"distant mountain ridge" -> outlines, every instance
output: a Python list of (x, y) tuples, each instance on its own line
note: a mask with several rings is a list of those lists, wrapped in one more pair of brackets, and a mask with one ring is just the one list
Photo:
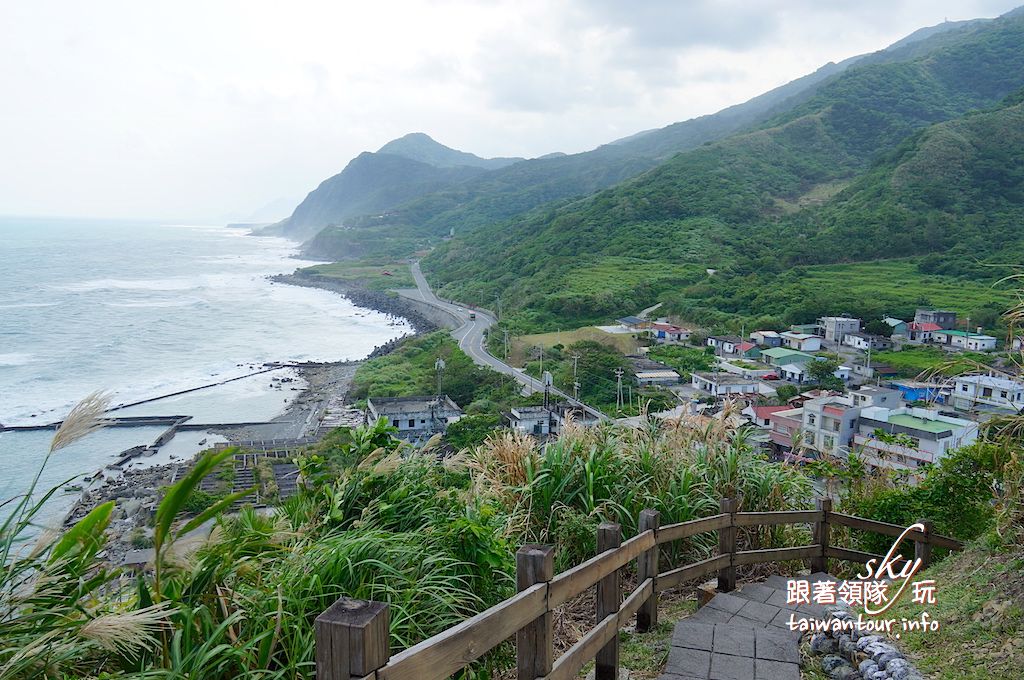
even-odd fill
[[(1018, 249), (1023, 240), (1013, 199), (1024, 200), (1019, 185), (1020, 156), (998, 149), (1001, 136), (1012, 142), (1019, 115), (1015, 109), (985, 118), (975, 111), (991, 108), (1024, 86), (1024, 15), (1009, 15), (997, 20), (961, 24), (950, 33), (934, 33), (921, 42), (902, 45), (890, 54), (873, 54), (800, 96), (797, 103), (755, 128), (676, 155), (651, 171), (583, 199), (534, 213), (510, 223), (494, 223), (474, 234), (445, 243), (423, 261), (424, 268), (451, 298), (483, 303), (499, 294), (544, 324), (606, 317), (617, 308), (640, 308), (657, 300), (661, 290), (651, 284), (662, 272), (675, 272), (671, 285), (702, 280), (705, 266), (717, 269), (716, 282), (699, 288), (700, 294), (719, 301), (725, 277), (784, 271), (798, 265), (871, 260), (888, 256), (938, 254), (959, 243), (969, 243), (974, 254), (992, 253), (1003, 244)], [(930, 141), (918, 156), (882, 181), (860, 181), (922, 135)], [(618, 285), (630, 269), (643, 268), (634, 285), (611, 294), (606, 283), (581, 291), (579, 282), (596, 271), (619, 270)], [(953, 176), (959, 184), (941, 179), (947, 161), (974, 168)], [(1004, 130), (986, 143), (974, 126), (983, 121), (993, 121), (977, 130)], [(939, 254), (932, 271), (948, 271), (952, 264)], [(985, 196), (1004, 197), (988, 206), (999, 214), (985, 216)], [(961, 208), (947, 209), (935, 204), (946, 195)], [(900, 182), (900, 191), (889, 190), (886, 183)]]
[(419, 196), (403, 204), (391, 206), (386, 216), (351, 217), (344, 228), (328, 228), (305, 246), (308, 254), (334, 260), (370, 251), (373, 244), (400, 239), (421, 247), (453, 230), (460, 235), (552, 206), (558, 202), (586, 196), (651, 170), (673, 155), (762, 124), (805, 102), (820, 88), (860, 61), (892, 62), (913, 57), (919, 42), (938, 41), (943, 34), (955, 35), (967, 29), (970, 22), (946, 23), (920, 31), (881, 51), (828, 64), (811, 73), (745, 102), (712, 114), (632, 135), (576, 155), (552, 154), (506, 166)]
[(325, 180), (296, 207), (292, 215), (268, 230), (301, 240), (308, 239), (327, 226), (341, 227), (347, 219), (356, 216), (377, 216), (396, 206), (421, 196), (453, 186), (493, 169), (505, 167), (521, 160), (512, 158), (486, 159), (442, 145), (424, 133), (413, 133), (387, 143), (377, 152), (363, 152), (349, 163), (340, 173)]
[(437, 142), (425, 133), (411, 133), (391, 141), (380, 148), (377, 153), (397, 155), (440, 168), (449, 168), (461, 166), (477, 167), (487, 169), (498, 169), (523, 160), (523, 158), (482, 158), (474, 154), (453, 149)]

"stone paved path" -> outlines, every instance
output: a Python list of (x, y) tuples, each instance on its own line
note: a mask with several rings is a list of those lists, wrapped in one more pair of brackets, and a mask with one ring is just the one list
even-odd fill
[[(658, 680), (800, 680), (799, 647), (801, 632), (789, 629), (790, 618), (821, 618), (828, 615), (824, 608), (816, 605), (786, 605), (787, 578), (774, 575), (762, 583), (744, 585), (733, 593), (719, 593), (694, 615), (679, 622), (674, 630), (669, 657), (664, 673)], [(803, 578), (812, 582), (837, 579), (827, 574), (817, 573)]]

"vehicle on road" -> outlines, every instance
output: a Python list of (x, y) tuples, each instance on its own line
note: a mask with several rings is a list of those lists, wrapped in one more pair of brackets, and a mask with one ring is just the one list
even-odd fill
[(476, 318), (476, 313), (474, 312), (470, 312), (469, 317), (470, 320), (475, 320)]

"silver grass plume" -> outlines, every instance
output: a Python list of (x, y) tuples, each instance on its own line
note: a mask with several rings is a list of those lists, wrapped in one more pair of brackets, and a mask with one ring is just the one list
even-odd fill
[(50, 451), (55, 452), (81, 439), (104, 425), (102, 417), (107, 411), (110, 403), (110, 396), (102, 392), (93, 392), (77, 403), (60, 425), (51, 443)]

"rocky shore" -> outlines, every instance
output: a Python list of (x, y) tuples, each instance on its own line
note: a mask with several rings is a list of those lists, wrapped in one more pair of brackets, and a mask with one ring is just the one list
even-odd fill
[[(358, 306), (378, 311), (395, 318), (408, 321), (413, 327), (416, 334), (426, 333), (438, 329), (437, 325), (428, 319), (405, 298), (382, 291), (371, 290), (358, 286), (351, 285), (334, 278), (316, 275), (302, 274), (270, 276), (269, 280), (278, 283), (327, 290), (341, 294)], [(381, 348), (376, 348), (370, 358), (386, 352)]]
[[(111, 564), (120, 564), (131, 551), (147, 550), (151, 544), (150, 518), (160, 500), (163, 489), (174, 482), (190, 461), (182, 461), (170, 464), (129, 470), (83, 491), (82, 496), (65, 518), (65, 526), (69, 526), (100, 504), (114, 500), (115, 508), (108, 533), (110, 538), (103, 557)], [(314, 435), (328, 404), (346, 401), (355, 373), (364, 360), (299, 364), (295, 366), (298, 376), (305, 384), (301, 391), (289, 404), (284, 412), (266, 424), (211, 428), (210, 432), (234, 441), (297, 439)], [(411, 336), (435, 330), (437, 326), (401, 297), (351, 286), (323, 277), (280, 275), (270, 278), (277, 283), (326, 289), (343, 295), (359, 306), (376, 310), (412, 325), (414, 332), (376, 346), (366, 359), (386, 355)], [(296, 389), (293, 377), (273, 377), (268, 387), (284, 391)]]

